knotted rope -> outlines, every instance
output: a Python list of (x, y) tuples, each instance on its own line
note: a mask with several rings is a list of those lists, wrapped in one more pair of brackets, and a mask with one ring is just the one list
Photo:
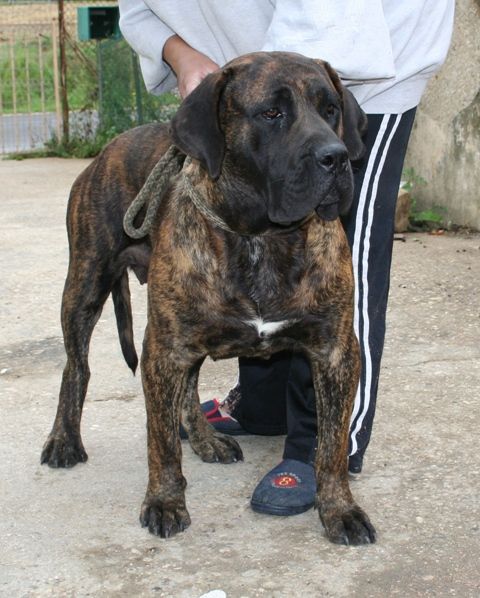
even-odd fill
[[(124, 229), (127, 235), (135, 239), (139, 239), (145, 237), (150, 231), (160, 204), (169, 186), (170, 179), (181, 171), (186, 156), (179, 149), (172, 145), (158, 162), (149, 175), (145, 183), (128, 209), (124, 217), (123, 224)], [(133, 223), (135, 218), (145, 205), (147, 205), (147, 211), (143, 222), (139, 228), (136, 228)]]
[[(135, 239), (140, 239), (149, 234), (158, 209), (164, 197), (172, 178), (182, 171), (183, 167), (191, 163), (190, 158), (186, 158), (182, 152), (172, 145), (151, 171), (145, 183), (128, 209), (124, 217), (123, 226), (127, 235)], [(229, 232), (234, 232), (205, 202), (202, 196), (194, 186), (188, 175), (183, 170), (182, 175), (183, 191), (201, 213), (215, 225)], [(147, 205), (147, 211), (143, 222), (139, 228), (134, 227), (133, 221), (145, 205)]]
[(183, 189), (188, 197), (199, 211), (209, 220), (218, 227), (226, 231), (233, 233), (234, 231), (206, 204), (202, 196), (194, 186), (189, 176), (183, 171)]

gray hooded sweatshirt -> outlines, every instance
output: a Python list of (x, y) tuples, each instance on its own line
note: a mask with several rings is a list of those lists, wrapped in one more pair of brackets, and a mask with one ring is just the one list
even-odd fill
[(428, 80), (440, 67), (446, 56), (453, 28), (454, 0), (196, 0), (119, 0), (121, 32), (139, 56), (142, 72), (148, 90), (158, 95), (176, 86), (176, 78), (168, 64), (162, 60), (163, 46), (168, 38), (176, 33), (195, 49), (205, 54), (220, 66), (239, 55), (255, 51), (291, 51), (328, 61), (337, 71), (367, 113), (402, 113), (418, 104)]

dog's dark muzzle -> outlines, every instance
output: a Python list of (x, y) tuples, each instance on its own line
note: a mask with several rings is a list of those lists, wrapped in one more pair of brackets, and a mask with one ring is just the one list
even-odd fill
[(320, 203), (315, 209), (318, 216), (322, 219), (332, 221), (339, 217), (339, 215), (349, 209), (351, 202), (351, 198), (345, 195), (341, 188), (344, 184), (343, 177), (349, 177), (350, 164), (346, 147), (340, 143), (333, 143), (326, 146), (317, 146), (313, 148), (312, 154), (318, 168), (324, 171), (328, 176), (332, 177), (332, 188), (337, 182), (337, 188), (326, 194), (325, 200)]
[(295, 169), (288, 171), (285, 176), (277, 180), (270, 190), (269, 218), (273, 223), (283, 226), (289, 226), (293, 223), (302, 221), (314, 212), (322, 219), (331, 221), (336, 219), (350, 208), (353, 190), (353, 181), (349, 158), (345, 146), (339, 142), (333, 142), (328, 144), (313, 144), (306, 148), (301, 156)]
[(326, 146), (314, 146), (311, 151), (311, 154), (318, 168), (322, 169), (331, 176), (338, 176), (349, 167), (349, 160), (346, 148), (342, 143), (333, 143)]

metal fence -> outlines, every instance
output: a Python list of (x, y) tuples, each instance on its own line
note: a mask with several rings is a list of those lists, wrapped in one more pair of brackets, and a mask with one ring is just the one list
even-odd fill
[(55, 5), (51, 3), (42, 3), (34, 7), (17, 3), (0, 3), (0, 152), (6, 152), (35, 148), (55, 132), (59, 132), (57, 114), (59, 109), (58, 86), (58, 67), (55, 63), (57, 56), (56, 46), (58, 41), (57, 28), (55, 20)]
[[(60, 98), (58, 48), (58, 11), (57, 2), (50, 0), (25, 2), (21, 0), (9, 1), (0, 0), (0, 153), (32, 150), (41, 147), (55, 135), (58, 139), (63, 135)], [(84, 64), (89, 62), (75, 46), (77, 7), (87, 3), (69, 2), (65, 4), (65, 17), (68, 38), (73, 41), (69, 50), (71, 65), (84, 57)], [(78, 105), (84, 98), (78, 98), (77, 104), (73, 106), (75, 111), (82, 107)], [(95, 85), (92, 73), (90, 87)], [(96, 4), (95, 0), (87, 4)]]
[[(62, 135), (62, 109), (60, 99), (58, 8), (56, 0), (35, 1), (11, 0), (0, 0), (0, 153), (30, 150), (41, 147), (55, 136), (59, 139)], [(116, 2), (107, 0), (73, 1), (64, 2), (66, 33), (67, 81), (70, 131), (74, 134), (90, 135), (94, 132), (99, 122), (99, 113), (103, 114), (106, 127), (115, 133), (140, 123), (155, 119), (165, 101), (150, 97), (138, 84), (139, 76), (137, 58), (123, 40), (87, 41), (79, 42), (77, 38), (77, 9), (82, 6), (115, 6)]]

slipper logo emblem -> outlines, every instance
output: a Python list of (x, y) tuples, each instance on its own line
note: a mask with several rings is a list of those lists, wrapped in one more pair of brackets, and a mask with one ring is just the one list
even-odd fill
[(300, 481), (298, 477), (291, 474), (280, 474), (273, 479), (273, 486), (278, 487), (285, 488), (289, 488), (297, 486)]

